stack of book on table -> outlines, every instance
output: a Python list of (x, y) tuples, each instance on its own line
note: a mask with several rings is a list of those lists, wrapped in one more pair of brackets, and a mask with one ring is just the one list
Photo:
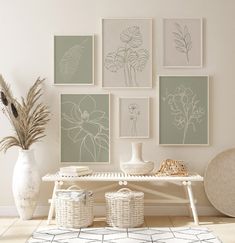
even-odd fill
[(68, 166), (66, 167), (61, 167), (59, 171), (59, 175), (65, 177), (72, 177), (83, 176), (87, 175), (92, 174), (92, 170), (87, 166)]

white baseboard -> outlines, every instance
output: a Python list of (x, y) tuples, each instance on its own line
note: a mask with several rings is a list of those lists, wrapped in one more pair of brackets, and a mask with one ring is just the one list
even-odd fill
[[(188, 216), (189, 214), (189, 208), (186, 206), (179, 205), (179, 206), (172, 205), (162, 206), (157, 205), (157, 206), (146, 205), (145, 208), (145, 215), (148, 216)], [(218, 211), (211, 206), (197, 206), (198, 215), (201, 216), (216, 216), (221, 215)], [(9, 217), (18, 216), (15, 206), (0, 206), (0, 217), (7, 216)], [(103, 204), (95, 204), (94, 208), (94, 212), (95, 216), (104, 216), (105, 214), (105, 205)], [(49, 210), (49, 206), (38, 206), (35, 212), (35, 216), (45, 216), (47, 215)]]

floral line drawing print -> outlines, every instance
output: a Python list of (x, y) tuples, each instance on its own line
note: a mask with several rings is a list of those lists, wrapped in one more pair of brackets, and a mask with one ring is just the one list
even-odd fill
[(96, 108), (96, 102), (94, 98), (89, 95), (84, 96), (78, 104), (69, 101), (61, 104), (66, 107), (66, 112), (62, 112), (61, 116), (62, 118), (61, 126), (63, 130), (67, 132), (67, 136), (73, 143), (78, 145), (79, 162), (83, 161), (83, 158), (87, 152), (93, 161), (90, 162), (95, 162), (99, 161), (100, 154), (104, 151), (109, 152), (109, 120), (107, 114), (103, 111)]
[(138, 134), (137, 124), (139, 115), (140, 115), (140, 112), (138, 104), (134, 103), (133, 103), (128, 106), (129, 115), (129, 119), (131, 132), (131, 136), (137, 136)]
[(180, 85), (180, 86), (176, 88), (174, 92), (170, 93), (166, 90), (166, 96), (162, 98), (163, 101), (167, 103), (170, 109), (172, 117), (173, 116), (174, 117), (173, 124), (177, 129), (182, 130), (183, 130), (183, 133), (182, 144), (185, 144), (188, 130), (189, 130), (191, 126), (194, 132), (198, 131), (197, 130), (197, 124), (201, 123), (205, 114), (205, 110), (204, 108), (200, 106), (200, 101), (197, 97), (197, 96), (193, 91), (193, 90), (182, 85)]
[(138, 87), (139, 85), (137, 78), (137, 73), (143, 71), (149, 59), (149, 51), (145, 49), (138, 49), (143, 43), (143, 38), (139, 26), (131, 26), (122, 31), (120, 35), (120, 39), (123, 45), (118, 47), (116, 51), (108, 53), (105, 58), (104, 62), (105, 68), (111, 72), (115, 73), (122, 69), (123, 69), (123, 73), (125, 81), (125, 87)]
[(60, 72), (64, 78), (65, 79), (71, 79), (73, 76), (77, 71), (79, 69), (80, 61), (82, 57), (83, 51), (85, 47), (84, 45), (87, 41), (87, 39), (85, 39), (79, 44), (77, 44), (71, 47), (67, 50), (64, 53), (62, 57), (59, 62), (59, 68)]
[(184, 54), (186, 58), (187, 62), (188, 64), (189, 62), (189, 53), (192, 48), (192, 44), (191, 35), (188, 29), (187, 25), (185, 25), (182, 27), (179, 23), (175, 23), (176, 32), (173, 32), (175, 47), (177, 51)]

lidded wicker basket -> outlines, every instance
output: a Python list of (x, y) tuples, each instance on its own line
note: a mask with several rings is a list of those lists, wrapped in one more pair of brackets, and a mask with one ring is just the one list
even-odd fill
[(65, 190), (57, 190), (56, 195), (55, 205), (56, 213), (56, 222), (57, 226), (68, 228), (78, 228), (90, 226), (93, 222), (93, 193), (90, 191), (82, 190), (76, 186), (72, 186)]
[(137, 227), (143, 224), (144, 222), (144, 194), (143, 192), (131, 191), (131, 190), (127, 188), (123, 188), (116, 192), (108, 192), (105, 194), (106, 204), (106, 220), (109, 225), (115, 227), (125, 228), (132, 227)]

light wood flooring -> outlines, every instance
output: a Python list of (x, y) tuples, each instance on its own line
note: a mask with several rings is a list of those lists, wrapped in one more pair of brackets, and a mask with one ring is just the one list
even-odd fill
[[(0, 217), (0, 243), (22, 243), (27, 242), (33, 232), (41, 225), (46, 225), (46, 218), (36, 218), (32, 220), (26, 221), (22, 221), (17, 218), (12, 218)], [(210, 229), (225, 243), (235, 243), (235, 218), (221, 217), (200, 217), (200, 225), (206, 227)], [(145, 217), (145, 227), (171, 227), (194, 226), (191, 218), (187, 217), (162, 217), (157, 216), (153, 217)], [(105, 219), (103, 218), (95, 218), (94, 222), (93, 227), (102, 227), (106, 226)]]

